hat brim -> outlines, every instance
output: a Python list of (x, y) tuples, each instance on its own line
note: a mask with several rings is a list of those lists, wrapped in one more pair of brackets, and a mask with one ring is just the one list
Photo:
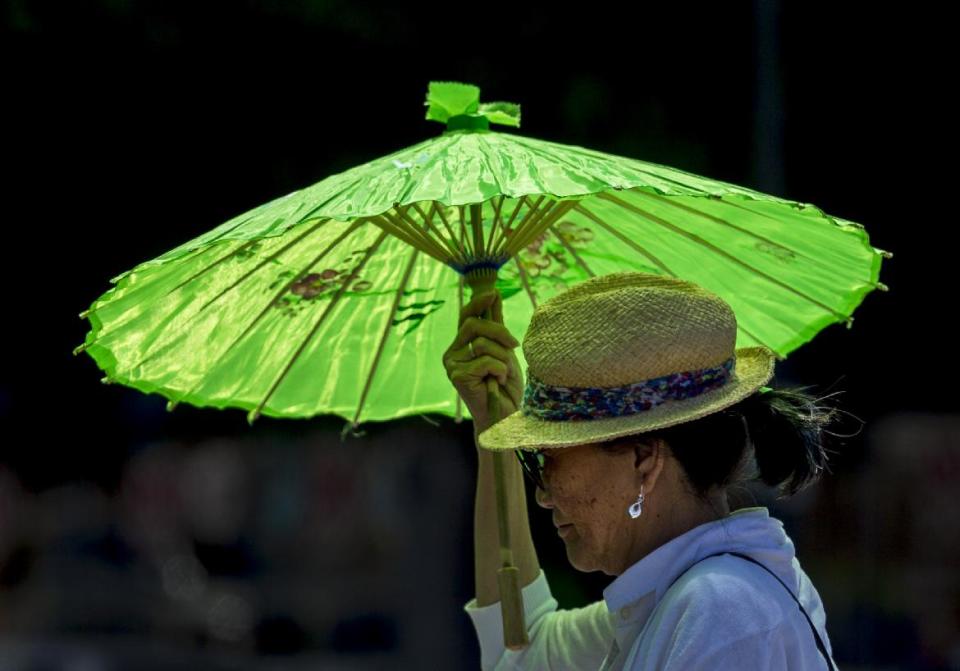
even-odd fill
[(736, 350), (734, 371), (729, 381), (723, 386), (694, 397), (680, 400), (670, 400), (643, 412), (619, 417), (572, 421), (550, 421), (526, 415), (520, 410), (507, 416), (478, 435), (478, 443), (481, 448), (493, 451), (518, 449), (557, 448), (589, 443), (602, 442), (623, 436), (648, 431), (698, 419), (730, 406), (744, 399), (773, 377), (776, 354), (766, 347), (748, 347)]

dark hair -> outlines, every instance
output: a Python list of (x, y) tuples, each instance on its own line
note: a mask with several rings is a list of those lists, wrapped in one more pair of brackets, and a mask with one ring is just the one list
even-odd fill
[[(828, 452), (837, 453), (824, 445), (824, 434), (837, 435), (825, 429), (842, 410), (817, 403), (829, 397), (817, 398), (805, 392), (808, 386), (754, 393), (736, 404), (696, 420), (600, 443), (598, 447), (611, 453), (634, 448), (638, 442), (648, 444), (653, 437), (664, 440), (684, 470), (696, 496), (706, 501), (709, 488), (716, 486), (725, 487), (738, 486), (755, 479), (777, 489), (779, 499), (791, 496), (815, 483), (828, 467)], [(751, 454), (756, 462), (756, 473), (747, 468)]]

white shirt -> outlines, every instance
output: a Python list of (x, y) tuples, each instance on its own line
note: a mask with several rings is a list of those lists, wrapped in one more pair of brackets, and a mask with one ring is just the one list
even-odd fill
[[(818, 593), (796, 559), (794, 547), (780, 520), (770, 517), (767, 507), (742, 508), (721, 519), (702, 524), (667, 542), (625, 570), (603, 592), (604, 599), (581, 608), (559, 610), (543, 572), (522, 590), (529, 645), (518, 652), (504, 647), (500, 602), (477, 608), (475, 598), (464, 606), (477, 631), (481, 649), (481, 668), (485, 671), (523, 670), (528, 671), (645, 671), (770, 670), (802, 671), (828, 669), (809, 625), (793, 598), (774, 577), (758, 565), (737, 556), (725, 555), (705, 559), (692, 568), (693, 563), (715, 552), (732, 551), (750, 556), (774, 572), (799, 599), (820, 634), (829, 655), (833, 653), (825, 627), (826, 615)], [(670, 584), (690, 568), (671, 588)]]

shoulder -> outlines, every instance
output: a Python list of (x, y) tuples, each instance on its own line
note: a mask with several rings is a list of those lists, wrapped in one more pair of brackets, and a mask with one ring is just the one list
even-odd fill
[(716, 640), (725, 638), (729, 640), (769, 631), (781, 625), (786, 617), (783, 598), (791, 598), (776, 579), (761, 567), (735, 556), (721, 555), (700, 561), (683, 574), (663, 596), (657, 610), (662, 610), (663, 624), (696, 636), (699, 632), (708, 633)]
[(631, 669), (682, 670), (686, 671), (725, 668), (775, 669), (786, 667), (775, 659), (782, 654), (781, 631), (785, 623), (785, 611), (770, 583), (775, 585), (789, 597), (773, 576), (754, 564), (732, 556), (718, 556), (703, 560), (686, 571), (663, 595), (641, 633), (638, 653)]

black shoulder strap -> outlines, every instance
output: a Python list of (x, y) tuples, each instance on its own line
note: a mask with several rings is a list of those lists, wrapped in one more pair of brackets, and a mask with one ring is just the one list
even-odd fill
[[(837, 671), (836, 667), (826, 650), (825, 646), (818, 632), (809, 616), (798, 599), (777, 575), (762, 563), (744, 554), (730, 551), (715, 553), (702, 558), (699, 562), (710, 557), (728, 554), (750, 561), (760, 566), (778, 580), (788, 592), (797, 604), (807, 621), (814, 635), (818, 649), (826, 661), (829, 669), (832, 671)], [(679, 576), (673, 582), (675, 583)]]

